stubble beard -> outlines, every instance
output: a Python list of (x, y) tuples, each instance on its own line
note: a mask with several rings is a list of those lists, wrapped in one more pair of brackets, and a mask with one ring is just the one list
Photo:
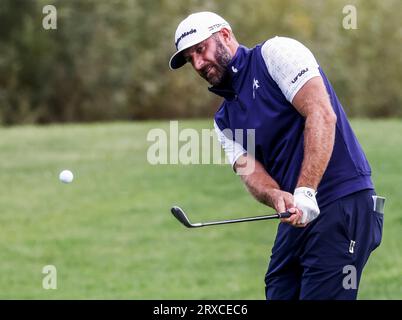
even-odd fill
[(216, 44), (215, 59), (216, 63), (210, 64), (203, 68), (200, 74), (207, 81), (213, 86), (216, 86), (220, 84), (226, 76), (227, 72), (227, 68), (232, 58), (228, 49), (224, 47), (220, 40), (217, 36), (213, 36)]

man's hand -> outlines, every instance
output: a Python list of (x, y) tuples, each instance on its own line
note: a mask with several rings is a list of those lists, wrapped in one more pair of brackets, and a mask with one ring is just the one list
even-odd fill
[(287, 211), (293, 214), (290, 218), (281, 219), (281, 222), (288, 223), (297, 227), (303, 227), (306, 225), (301, 223), (302, 215), (301, 211), (296, 208), (294, 197), (291, 193), (285, 192), (281, 190), (278, 184), (267, 172), (260, 162), (256, 161), (252, 156), (245, 154), (240, 156), (234, 167), (237, 172), (237, 170), (239, 165), (246, 165), (254, 168), (254, 171), (248, 174), (240, 174), (240, 176), (250, 193), (260, 202), (275, 209), (279, 213)]
[(281, 222), (287, 223), (293, 226), (298, 227), (303, 227), (307, 224), (302, 224), (302, 213), (295, 207), (295, 203), (293, 195), (287, 192), (276, 189), (272, 189), (268, 191), (269, 201), (272, 207), (278, 212), (283, 212), (288, 211), (293, 214), (288, 218), (281, 219)]
[(316, 193), (314, 189), (309, 188), (305, 187), (300, 187), (295, 189), (294, 194), (294, 198), (295, 204), (298, 209), (302, 211), (302, 217), (300, 222), (305, 225), (317, 218), (320, 213), (320, 210), (317, 203), (315, 196)]

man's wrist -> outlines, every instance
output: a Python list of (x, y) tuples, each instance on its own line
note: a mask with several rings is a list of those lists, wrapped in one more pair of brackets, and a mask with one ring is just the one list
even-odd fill
[(275, 187), (269, 187), (271, 188), (266, 188), (265, 191), (267, 202), (266, 204), (271, 207), (274, 208), (274, 202), (275, 196), (274, 194), (279, 191), (281, 190)]
[(309, 189), (317, 190), (318, 185), (307, 181), (301, 181), (297, 183), (296, 188), (296, 189), (302, 187), (311, 188)]
[(317, 193), (316, 189), (306, 186), (298, 186), (300, 187), (296, 187), (295, 191), (294, 189), (294, 194), (298, 193), (302, 193), (305, 194), (310, 197), (315, 196)]

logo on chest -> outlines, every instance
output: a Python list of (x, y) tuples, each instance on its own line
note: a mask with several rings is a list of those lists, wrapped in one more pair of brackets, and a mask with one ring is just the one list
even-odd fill
[(259, 82), (258, 80), (254, 78), (253, 81), (253, 99), (255, 99), (255, 94), (258, 89), (259, 88), (260, 88)]

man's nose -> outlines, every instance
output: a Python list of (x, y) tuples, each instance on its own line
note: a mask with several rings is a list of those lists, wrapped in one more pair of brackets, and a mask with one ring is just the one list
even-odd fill
[(195, 70), (200, 71), (202, 68), (204, 64), (203, 59), (199, 57), (194, 57), (193, 60), (193, 65)]

